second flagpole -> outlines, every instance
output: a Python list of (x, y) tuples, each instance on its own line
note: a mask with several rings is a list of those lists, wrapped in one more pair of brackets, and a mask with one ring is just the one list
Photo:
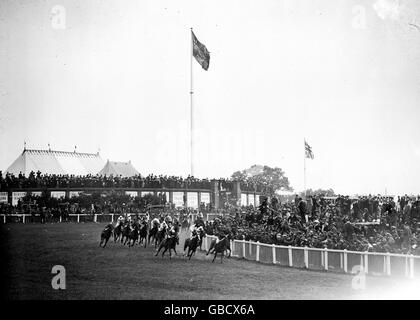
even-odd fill
[(194, 155), (193, 148), (193, 132), (194, 128), (193, 115), (193, 39), (192, 37), (193, 29), (191, 26), (190, 30), (191, 42), (190, 63), (190, 78), (191, 82), (190, 83), (190, 150), (190, 175), (193, 176), (194, 174), (194, 170), (193, 159)]

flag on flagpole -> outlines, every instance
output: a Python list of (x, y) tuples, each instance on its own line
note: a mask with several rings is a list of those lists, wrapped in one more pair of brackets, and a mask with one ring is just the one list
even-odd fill
[(210, 55), (209, 51), (207, 50), (206, 46), (199, 42), (194, 33), (191, 31), (192, 32), (193, 50), (193, 56), (202, 67), (203, 69), (207, 71), (209, 67)]
[(314, 159), (314, 155), (312, 151), (312, 149), (305, 140), (304, 142), (305, 144), (305, 157), (307, 158)]

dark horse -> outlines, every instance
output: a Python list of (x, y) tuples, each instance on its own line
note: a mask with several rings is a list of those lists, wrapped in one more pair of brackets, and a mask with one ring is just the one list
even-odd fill
[(184, 256), (185, 254), (185, 250), (188, 248), (187, 256), (189, 259), (190, 260), (192, 256), (195, 252), (198, 246), (199, 242), (199, 238), (197, 234), (196, 234), (191, 238), (187, 238), (184, 243)]
[(206, 231), (205, 233), (204, 229), (203, 229), (199, 231), (199, 235), (198, 246), (200, 249), (201, 251), (202, 249), (203, 238), (207, 237), (206, 236)]
[(102, 232), (101, 234), (101, 238), (99, 246), (105, 248), (106, 245), (110, 238), (112, 234), (113, 229), (113, 225), (112, 224), (108, 224)]
[(113, 231), (114, 242), (116, 242), (120, 237), (122, 233), (122, 229), (123, 227), (122, 223), (118, 222)]
[(155, 248), (156, 246), (156, 237), (158, 230), (158, 226), (156, 225), (154, 225), (149, 232), (148, 237), (148, 244), (150, 244), (150, 241), (152, 237), (155, 242)]
[(171, 250), (175, 250), (174, 251), (177, 256), (176, 247), (176, 237), (169, 237), (165, 239), (163, 239), (163, 240), (160, 244), (159, 248), (155, 255), (156, 256), (157, 256), (162, 248), (166, 248), (165, 249), (162, 253), (162, 259), (163, 257), (165, 252), (169, 249), (169, 255), (171, 260)]
[(143, 242), (144, 240), (144, 246), (146, 249), (147, 239), (148, 231), (148, 227), (147, 223), (143, 223), (142, 227), (140, 228), (139, 235), (139, 244), (140, 246)]
[(163, 229), (157, 231), (157, 233), (155, 237), (155, 248), (158, 244), (159, 246), (165, 238), (166, 236), (166, 227), (161, 228)]
[(214, 256), (212, 262), (214, 262), (217, 255), (219, 252), (221, 255), (221, 264), (224, 255), (224, 251), (229, 250), (229, 256), (227, 257), (230, 257), (231, 253), (229, 237), (225, 236), (217, 243), (216, 244), (216, 240), (212, 240), (210, 247), (207, 253), (205, 254), (207, 255), (209, 254), (211, 250), (213, 250)]
[[(122, 229), (121, 239), (121, 243), (123, 243), (125, 245), (128, 240), (130, 233), (130, 224), (128, 223), (126, 223)], [(125, 237), (125, 242), (124, 240)]]
[(126, 238), (126, 242), (128, 239), (128, 246), (131, 247), (135, 245), (136, 241), (138, 241), (139, 237), (139, 228), (138, 224), (134, 224), (132, 228), (130, 228), (130, 231), (128, 237)]

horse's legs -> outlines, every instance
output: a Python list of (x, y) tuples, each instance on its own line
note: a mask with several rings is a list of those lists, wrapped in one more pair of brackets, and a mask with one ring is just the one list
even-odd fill
[(156, 256), (157, 256), (162, 248), (162, 246), (160, 246), (157, 251), (155, 255)]
[(217, 252), (215, 252), (214, 257), (212, 261), (213, 263), (215, 261), (217, 254)]
[(222, 251), (221, 256), (221, 264), (223, 259), (224, 253), (224, 251)]
[(110, 238), (106, 238), (105, 241), (104, 245), (103, 246), (104, 249), (106, 245), (109, 239)]
[(165, 249), (162, 253), (162, 259), (164, 255), (164, 254), (167, 250), (167, 248), (165, 248)]

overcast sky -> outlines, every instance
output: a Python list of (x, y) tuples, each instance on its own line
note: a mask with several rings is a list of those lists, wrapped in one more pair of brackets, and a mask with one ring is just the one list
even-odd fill
[(103, 0), (9, 1), (1, 0), (0, 8), (0, 169), (5, 170), (22, 151), (25, 140), (28, 148), (46, 149), (49, 142), (52, 149), (73, 151), (75, 144), (79, 152), (99, 152), (104, 160), (131, 161), (141, 173), (188, 175), (189, 171), (190, 51), (190, 26), (211, 54), (209, 71), (204, 71), (197, 62), (193, 63), (195, 135), (195, 175), (201, 177), (228, 177), (232, 172), (257, 164), (282, 167), (295, 190), (303, 190), (303, 138), (312, 146), (315, 160), (307, 160), (307, 187), (312, 188), (330, 188), (345, 194), (382, 193), (395, 194), (420, 192), (420, 1), (369, 0), (365, 1), (342, 0), (184, 1), (113, 1)]

